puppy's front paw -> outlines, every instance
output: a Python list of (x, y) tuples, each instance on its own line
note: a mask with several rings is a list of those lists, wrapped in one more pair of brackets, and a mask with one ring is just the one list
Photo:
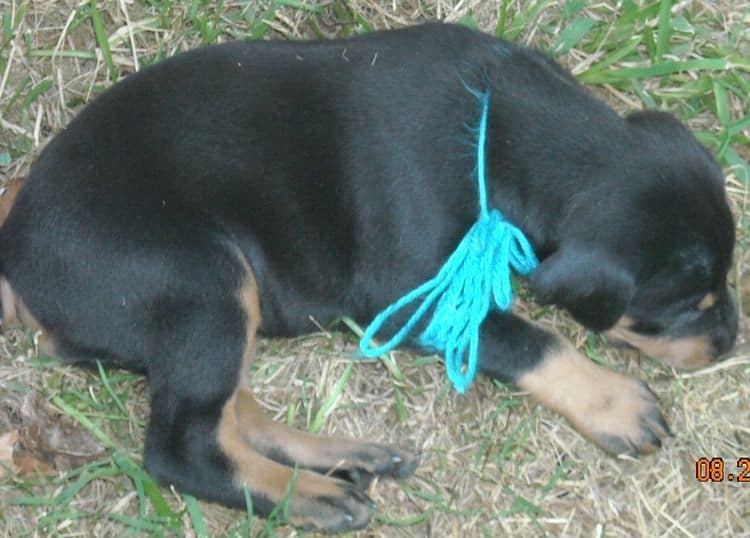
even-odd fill
[(582, 356), (570, 346), (564, 346), (547, 355), (536, 367), (519, 378), (518, 385), (531, 393), (537, 400), (562, 414), (575, 426), (578, 431), (611, 454), (635, 454), (652, 452), (661, 446), (661, 439), (671, 434), (660, 410), (655, 396), (643, 382), (599, 366)]
[(589, 402), (589, 409), (584, 413), (580, 413), (571, 419), (581, 432), (610, 454), (629, 454), (650, 453), (661, 447), (661, 439), (671, 434), (659, 408), (657, 399), (644, 382), (611, 372), (616, 377), (611, 377), (609, 386), (597, 387), (594, 392), (601, 391), (597, 398), (602, 398), (598, 409), (595, 401)]

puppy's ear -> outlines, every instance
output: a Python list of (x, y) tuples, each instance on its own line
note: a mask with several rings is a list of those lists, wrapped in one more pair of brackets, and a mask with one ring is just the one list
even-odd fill
[(543, 304), (554, 304), (566, 308), (578, 322), (591, 329), (601, 331), (612, 327), (623, 314), (635, 291), (635, 284), (633, 276), (615, 256), (598, 247), (591, 248), (581, 245), (566, 245), (542, 262), (531, 275), (530, 284), (538, 300)]

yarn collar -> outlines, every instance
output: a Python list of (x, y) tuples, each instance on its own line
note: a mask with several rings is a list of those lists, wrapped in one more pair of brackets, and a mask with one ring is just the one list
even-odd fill
[[(521, 230), (506, 220), (499, 210), (487, 207), (486, 174), (486, 147), (490, 94), (489, 90), (482, 92), (466, 87), (481, 103), (481, 115), (475, 131), (476, 139), (476, 165), (474, 175), (478, 183), (479, 211), (478, 218), (437, 274), (396, 301), (379, 313), (365, 330), (359, 345), (360, 352), (367, 357), (375, 357), (392, 350), (403, 342), (426, 313), (434, 306), (431, 320), (416, 340), (417, 345), (441, 352), (445, 358), (447, 374), (458, 393), (464, 393), (472, 382), (477, 372), (480, 326), (492, 308), (506, 311), (512, 306), (513, 296), (511, 270), (523, 275), (529, 274), (539, 264), (532, 246)], [(407, 305), (421, 299), (420, 303), (406, 323), (385, 343), (373, 346), (373, 339), (387, 321)]]

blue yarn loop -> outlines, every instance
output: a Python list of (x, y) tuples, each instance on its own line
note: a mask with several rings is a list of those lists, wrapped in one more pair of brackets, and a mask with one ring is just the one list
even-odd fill
[[(477, 370), (480, 326), (492, 307), (508, 311), (513, 301), (511, 269), (524, 276), (534, 270), (538, 264), (533, 248), (523, 232), (505, 219), (499, 211), (487, 207), (485, 168), (485, 151), (490, 93), (469, 89), (481, 102), (481, 115), (477, 129), (476, 168), (479, 196), (479, 217), (441, 268), (436, 276), (409, 292), (378, 314), (364, 332), (359, 348), (364, 356), (375, 357), (392, 350), (403, 342), (428, 311), (434, 306), (431, 320), (415, 342), (421, 346), (442, 352), (445, 357), (447, 374), (458, 393), (464, 393), (475, 377)], [(386, 343), (373, 347), (372, 340), (388, 320), (402, 309), (421, 298), (422, 301), (404, 325)]]

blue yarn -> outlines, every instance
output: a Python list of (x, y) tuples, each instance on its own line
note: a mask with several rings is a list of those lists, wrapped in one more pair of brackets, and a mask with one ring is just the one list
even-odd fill
[[(480, 326), (492, 306), (507, 311), (512, 305), (513, 295), (511, 269), (525, 276), (539, 265), (533, 249), (523, 232), (506, 220), (498, 210), (487, 208), (486, 177), (486, 139), (490, 96), (489, 91), (481, 92), (468, 88), (481, 102), (481, 117), (477, 128), (476, 161), (476, 175), (479, 198), (479, 217), (435, 277), (419, 286), (389, 306), (376, 316), (365, 331), (360, 343), (360, 352), (367, 357), (376, 357), (393, 349), (401, 344), (428, 310), (436, 303), (430, 322), (416, 341), (419, 345), (442, 352), (445, 357), (448, 376), (458, 393), (464, 393), (475, 377), (477, 369)], [(377, 347), (372, 347), (371, 341), (387, 320), (406, 306), (424, 296), (422, 302), (404, 325), (388, 341)]]

